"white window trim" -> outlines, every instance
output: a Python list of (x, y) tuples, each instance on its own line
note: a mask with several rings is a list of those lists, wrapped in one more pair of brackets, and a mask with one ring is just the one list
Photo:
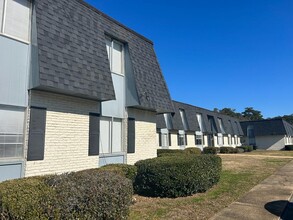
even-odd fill
[[(120, 118), (110, 117), (103, 116), (102, 115), (101, 120), (106, 119), (110, 119), (110, 129), (111, 127), (110, 132), (112, 132), (108, 135), (110, 135), (109, 152), (105, 153), (106, 152), (101, 152), (101, 155), (106, 155), (119, 154), (124, 153), (123, 140), (124, 127), (123, 126), (123, 119)], [(113, 152), (113, 139), (114, 137), (113, 132), (113, 128), (114, 120), (117, 119), (121, 120), (121, 151), (119, 152)], [(101, 142), (101, 137), (100, 140), (100, 147), (102, 143)], [(99, 148), (102, 149), (102, 147)]]
[(28, 41), (22, 39), (5, 33), (6, 16), (7, 10), (6, 12), (7, 6), (7, 0), (2, 0), (4, 1), (3, 6), (2, 22), (2, 26), (0, 32), (0, 36), (2, 36), (18, 41), (29, 45), (30, 44), (31, 36), (31, 26), (32, 12), (31, 14), (32, 8), (32, 4), (31, 0), (27, 0), (30, 4), (29, 23), (28, 40)]
[[(124, 44), (108, 36), (106, 36), (106, 40), (109, 40), (111, 42), (110, 55), (109, 54), (110, 59), (109, 61), (110, 65), (110, 69), (111, 73), (122, 76), (125, 76), (125, 55), (124, 55), (125, 53)], [(112, 70), (113, 68), (113, 53), (112, 51), (114, 47), (114, 41), (117, 45), (118, 43), (122, 48), (122, 52), (121, 50), (122, 55), (121, 60), (122, 58), (121, 62), (122, 68), (122, 73), (113, 72)]]

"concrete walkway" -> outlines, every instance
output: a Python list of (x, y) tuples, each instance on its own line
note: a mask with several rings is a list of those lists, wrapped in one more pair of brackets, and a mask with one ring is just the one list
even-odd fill
[(258, 220), (268, 220), (272, 219), (293, 220), (293, 200), (292, 196), (293, 190), (293, 160), (279, 170), (274, 174), (266, 179), (258, 185), (253, 188), (245, 195), (237, 201), (233, 203), (229, 206), (210, 219), (214, 220)]

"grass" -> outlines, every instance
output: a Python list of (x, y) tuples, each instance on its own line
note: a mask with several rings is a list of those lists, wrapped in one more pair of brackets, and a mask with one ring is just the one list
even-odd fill
[(293, 151), (281, 151), (265, 150), (255, 150), (257, 151), (253, 151), (246, 154), (252, 155), (267, 156), (282, 156), (286, 157), (288, 156), (293, 157)]
[[(136, 220), (141, 219), (208, 219), (228, 205), (235, 201), (264, 179), (272, 174), (278, 169), (293, 159), (293, 158), (283, 158), (263, 157), (267, 154), (262, 152), (261, 157), (250, 156), (250, 154), (246, 154), (241, 156), (235, 155), (221, 155), (223, 165), (223, 169), (221, 175), (220, 182), (206, 193), (202, 193), (187, 197), (173, 199), (165, 198), (148, 198), (135, 195), (137, 202), (131, 206), (130, 219)], [(279, 156), (291, 156), (291, 154), (283, 154)], [(270, 154), (266, 156), (271, 156)]]

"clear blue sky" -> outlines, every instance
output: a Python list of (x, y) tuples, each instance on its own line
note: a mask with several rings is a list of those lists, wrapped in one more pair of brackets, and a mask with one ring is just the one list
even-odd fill
[(124, 1), (112, 0), (87, 0), (87, 2), (134, 30), (150, 39), (154, 42), (156, 53), (173, 99), (209, 109), (229, 107), (234, 108), (239, 112), (243, 111), (245, 107), (253, 107), (263, 113), (264, 117), (270, 117), (287, 114), (293, 114), (293, 4), (293, 0), (182, 0), (178, 1), (170, 0), (128, 0)]

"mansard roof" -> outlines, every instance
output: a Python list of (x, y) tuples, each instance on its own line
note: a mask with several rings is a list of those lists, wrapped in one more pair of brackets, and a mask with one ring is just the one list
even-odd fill
[(123, 25), (81, 0), (37, 0), (33, 8), (32, 37), (32, 78), (31, 89), (37, 89), (46, 90), (102, 101), (111, 100), (115, 99), (115, 95), (106, 48), (105, 39), (106, 34), (124, 43), (128, 48), (133, 71), (133, 80), (136, 88), (138, 103), (136, 107), (154, 110), (158, 112), (173, 112), (173, 108), (168, 88), (162, 73), (151, 41), (139, 34)]
[(280, 118), (280, 119), (257, 120), (255, 121), (245, 121), (241, 122), (241, 126), (243, 130), (245, 135), (247, 136), (247, 127), (249, 126), (253, 126), (255, 136), (261, 136), (278, 135), (282, 135), (293, 136), (293, 126), (286, 121)]
[[(174, 110), (175, 112), (172, 118), (173, 128), (175, 130), (184, 130), (182, 122), (179, 111), (180, 108), (185, 111), (186, 116), (189, 129), (188, 131), (200, 131), (199, 123), (197, 119), (197, 114), (201, 114), (202, 116), (203, 128), (203, 132), (208, 133), (212, 133), (209, 123), (209, 118), (213, 118), (215, 123), (216, 130), (218, 130), (214, 132), (222, 133), (220, 130), (220, 126), (218, 118), (222, 119), (225, 134), (237, 135), (242, 136), (243, 132), (238, 119), (209, 110), (181, 102), (173, 101)], [(157, 115), (157, 128), (159, 129), (166, 128), (166, 126), (163, 115)]]

